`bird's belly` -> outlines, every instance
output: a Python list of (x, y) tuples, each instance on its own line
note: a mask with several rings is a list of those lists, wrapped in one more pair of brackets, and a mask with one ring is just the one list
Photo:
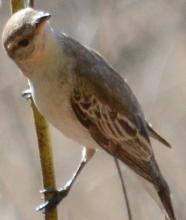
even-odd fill
[(80, 122), (76, 116), (71, 106), (70, 99), (68, 98), (58, 100), (54, 98), (49, 101), (45, 100), (38, 100), (36, 96), (35, 100), (36, 104), (41, 112), (50, 123), (59, 130), (67, 137), (74, 141), (79, 143), (79, 144), (90, 148), (98, 146), (91, 136), (89, 132)]

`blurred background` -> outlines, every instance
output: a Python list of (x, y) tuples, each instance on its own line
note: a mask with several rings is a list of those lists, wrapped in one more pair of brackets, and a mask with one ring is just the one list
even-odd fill
[[(172, 190), (175, 209), (179, 220), (186, 220), (186, 214), (186, 115), (186, 0), (180, 0), (81, 0), (36, 0), (36, 8), (48, 11), (52, 14), (51, 24), (57, 29), (65, 32), (85, 44), (98, 50), (113, 66), (120, 73), (126, 77), (141, 104), (147, 119), (152, 123), (155, 129), (172, 143), (173, 147), (171, 151), (155, 141), (152, 141), (155, 154), (161, 169)], [(35, 211), (35, 207), (42, 201), (39, 192), (42, 187), (40, 165), (36, 138), (31, 109), (28, 102), (21, 98), (21, 92), (27, 87), (27, 83), (16, 66), (6, 55), (1, 45), (0, 52), (0, 219), (7, 220), (36, 220), (43, 219), (42, 214)], [(127, 212), (117, 171), (112, 158), (100, 149), (78, 179), (69, 195), (59, 207), (60, 219), (65, 220), (114, 220), (128, 220)], [(163, 220), (164, 218), (158, 207), (145, 191), (135, 176), (125, 165), (121, 164), (123, 176), (125, 180), (130, 204), (132, 211), (133, 220)], [(80, 159), (82, 148), (66, 138), (51, 126), (57, 182), (59, 188), (70, 178)], [(0, 33), (10, 14), (9, 1), (3, 0), (0, 10)]]

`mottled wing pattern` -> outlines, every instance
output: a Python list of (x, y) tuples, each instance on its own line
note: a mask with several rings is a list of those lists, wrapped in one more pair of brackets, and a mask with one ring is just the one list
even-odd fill
[(63, 48), (67, 48), (63, 51), (67, 54), (73, 56), (75, 60), (73, 70), (73, 89), (71, 97), (71, 101), (72, 107), (77, 117), (80, 121), (89, 131), (99, 145), (111, 154), (119, 158), (139, 174), (145, 176), (151, 176), (151, 170), (153, 174), (154, 165), (153, 154), (144, 117), (139, 104), (133, 93), (126, 82), (122, 78), (99, 54), (83, 46), (76, 41), (68, 37)]
[[(71, 54), (75, 59), (73, 70), (73, 88), (71, 98), (71, 105), (78, 119), (88, 130), (97, 143), (105, 150), (109, 153), (122, 161), (138, 174), (152, 183), (157, 191), (164, 206), (171, 220), (175, 220), (174, 212), (172, 207), (169, 188), (159, 169), (153, 154), (149, 137), (149, 131), (139, 104), (133, 93), (127, 84), (100, 55), (93, 51), (84, 47), (73, 39), (67, 37), (65, 54)], [(154, 136), (159, 139), (159, 135), (150, 129)]]
[(92, 136), (95, 140), (104, 150), (120, 159), (124, 162), (136, 172), (140, 175), (149, 180), (149, 181), (153, 181), (151, 178), (152, 164), (150, 163), (154, 162), (152, 159), (153, 155), (151, 147), (148, 140), (140, 134), (138, 130), (135, 125), (128, 119), (126, 115), (123, 115), (113, 108), (106, 104), (102, 103), (96, 95), (90, 90), (84, 89), (86, 87), (80, 86), (79, 89), (75, 89), (71, 99), (72, 107), (76, 115), (80, 121), (90, 132)]
[(81, 85), (77, 86), (73, 93), (72, 100), (72, 105), (75, 112), (78, 117), (85, 127), (90, 128), (90, 126), (94, 125), (99, 133), (111, 142), (110, 143), (117, 145), (121, 145), (124, 150), (128, 153), (141, 160), (150, 160), (152, 153), (151, 147), (149, 145), (149, 140), (142, 136), (135, 124), (129, 120), (128, 116), (122, 114), (112, 107), (106, 104), (101, 102), (94, 92), (90, 88), (92, 87), (82, 86), (83, 82), (81, 80)]

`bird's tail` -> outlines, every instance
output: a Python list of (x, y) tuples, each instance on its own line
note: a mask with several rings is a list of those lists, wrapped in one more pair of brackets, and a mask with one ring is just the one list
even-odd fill
[(167, 183), (162, 176), (160, 184), (157, 185), (159, 186), (155, 186), (160, 199), (167, 213), (170, 220), (176, 220), (176, 218), (173, 207), (171, 199), (171, 195), (168, 184)]
[(161, 177), (161, 181), (159, 181), (158, 185), (157, 183), (153, 185), (151, 183), (140, 177), (140, 182), (142, 182), (144, 187), (146, 190), (156, 203), (165, 215), (165, 219), (168, 220), (176, 220), (176, 219), (173, 208), (172, 204), (170, 191), (168, 185), (164, 179), (165, 178)]

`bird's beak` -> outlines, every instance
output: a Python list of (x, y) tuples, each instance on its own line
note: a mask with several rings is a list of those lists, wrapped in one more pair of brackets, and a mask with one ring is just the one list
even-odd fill
[(52, 15), (47, 12), (42, 12), (44, 13), (39, 13), (39, 14), (35, 16), (34, 20), (34, 24), (36, 28), (40, 28), (42, 26), (50, 19), (51, 16)]

